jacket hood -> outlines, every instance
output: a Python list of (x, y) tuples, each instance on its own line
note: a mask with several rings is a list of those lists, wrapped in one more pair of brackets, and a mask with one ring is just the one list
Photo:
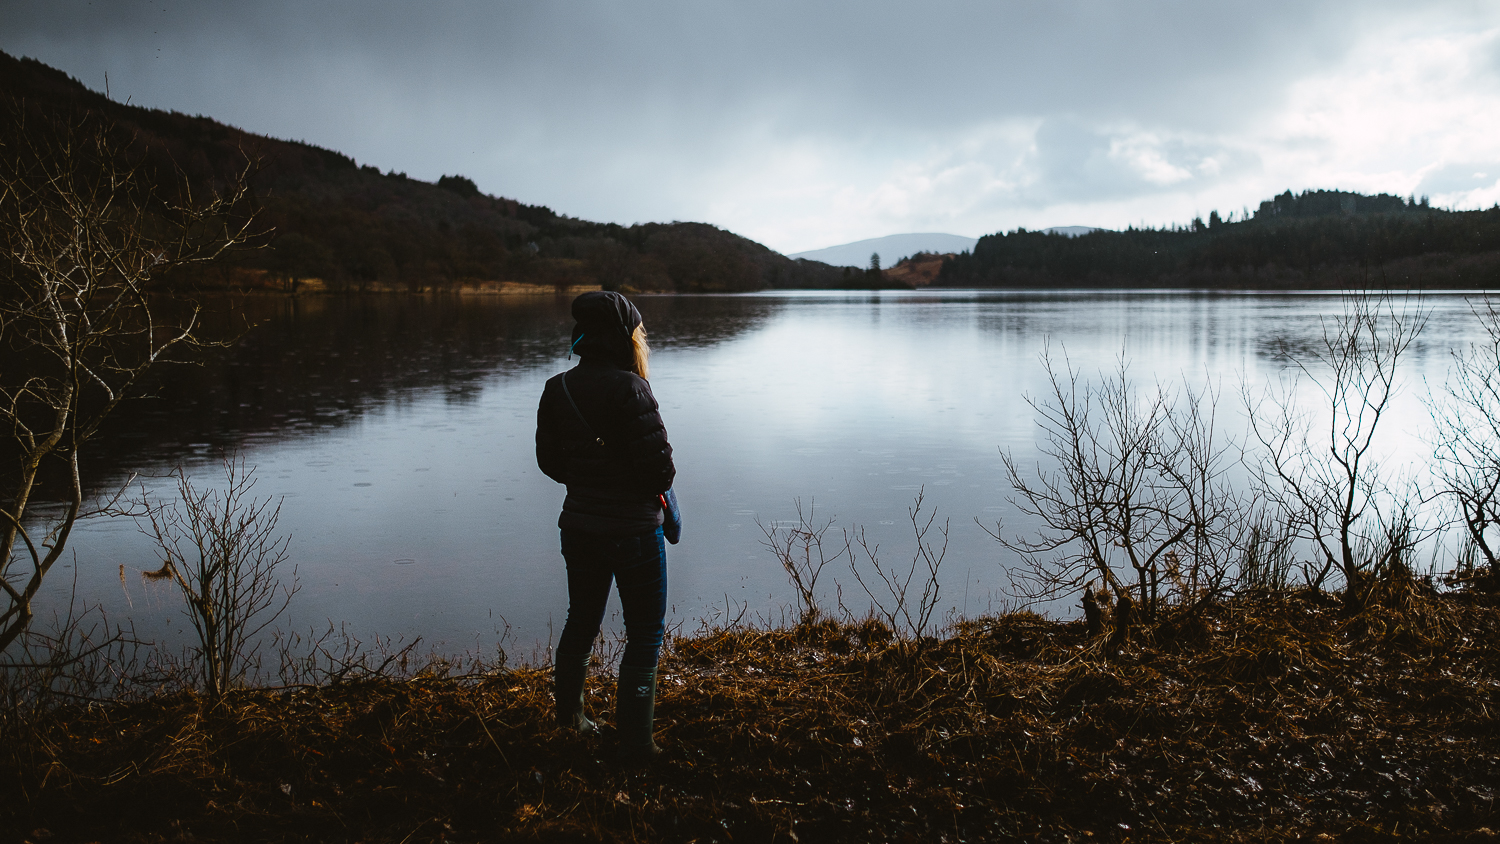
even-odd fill
[(630, 336), (642, 321), (639, 311), (621, 294), (610, 291), (593, 291), (577, 296), (571, 306), (571, 313), (576, 322), (571, 334), (572, 348), (580, 357), (603, 356), (616, 363), (628, 365), (633, 361), (634, 351)]

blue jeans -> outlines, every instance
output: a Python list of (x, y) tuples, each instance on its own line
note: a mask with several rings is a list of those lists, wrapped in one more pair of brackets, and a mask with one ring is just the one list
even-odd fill
[(620, 664), (640, 668), (655, 668), (663, 638), (666, 603), (666, 572), (665, 545), (662, 529), (657, 527), (654, 532), (622, 537), (561, 530), (561, 550), (566, 562), (570, 603), (566, 622), (557, 646), (558, 653), (587, 654), (591, 649), (600, 629), (612, 579), (620, 595), (626, 632), (626, 646)]

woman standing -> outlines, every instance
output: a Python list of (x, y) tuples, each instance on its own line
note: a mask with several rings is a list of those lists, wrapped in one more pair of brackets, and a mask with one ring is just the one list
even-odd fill
[(568, 487), (559, 523), (569, 589), (569, 610), (553, 661), (557, 723), (590, 734), (597, 728), (584, 714), (583, 688), (593, 644), (599, 631), (612, 580), (619, 592), (626, 630), (626, 645), (618, 674), (616, 723), (624, 761), (646, 761), (660, 753), (652, 737), (657, 660), (664, 630), (666, 583), (663, 504), (675, 476), (671, 447), (648, 381), (648, 352), (640, 312), (619, 293), (599, 291), (582, 294), (572, 302), (572, 350), (582, 358), (576, 367), (547, 381), (539, 403), (536, 441), (538, 465), (546, 475)]

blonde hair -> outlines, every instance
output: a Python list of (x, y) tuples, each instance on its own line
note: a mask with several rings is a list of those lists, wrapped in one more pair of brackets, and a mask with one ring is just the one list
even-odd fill
[(649, 361), (650, 349), (646, 337), (646, 332), (642, 323), (636, 327), (632, 333), (631, 338), (633, 350), (633, 371), (643, 379), (649, 379)]

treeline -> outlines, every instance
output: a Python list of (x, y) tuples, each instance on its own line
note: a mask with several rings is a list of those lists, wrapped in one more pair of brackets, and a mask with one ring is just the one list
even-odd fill
[(1217, 211), (1186, 226), (1096, 231), (1076, 237), (1020, 230), (981, 237), (973, 251), (946, 260), (937, 284), (964, 287), (1207, 287), (1318, 288), (1383, 287), (1412, 288), (1485, 288), (1500, 286), (1500, 206), (1480, 211), (1452, 211), (1431, 207), (1427, 199), (1319, 190), (1294, 194), (1289, 191), (1262, 203), (1256, 211), (1222, 219)]
[(268, 231), (258, 248), (242, 251), (191, 281), (240, 286), (357, 291), (375, 289), (431, 290), (506, 281), (563, 286), (591, 284), (645, 291), (737, 291), (776, 288), (870, 286), (863, 272), (785, 257), (750, 240), (706, 224), (680, 223), (623, 226), (572, 219), (548, 208), (481, 193), (473, 181), (461, 175), (445, 176), (434, 184), (357, 163), (346, 155), (307, 144), (251, 134), (207, 118), (116, 103), (46, 64), (0, 53), (0, 96), (11, 102), (16, 117), (0, 132), (3, 143), (20, 143), (38, 126), (88, 119), (113, 123), (115, 131), (131, 137), (130, 153), (165, 197), (187, 186), (198, 192), (226, 183), (252, 159), (258, 227)]

